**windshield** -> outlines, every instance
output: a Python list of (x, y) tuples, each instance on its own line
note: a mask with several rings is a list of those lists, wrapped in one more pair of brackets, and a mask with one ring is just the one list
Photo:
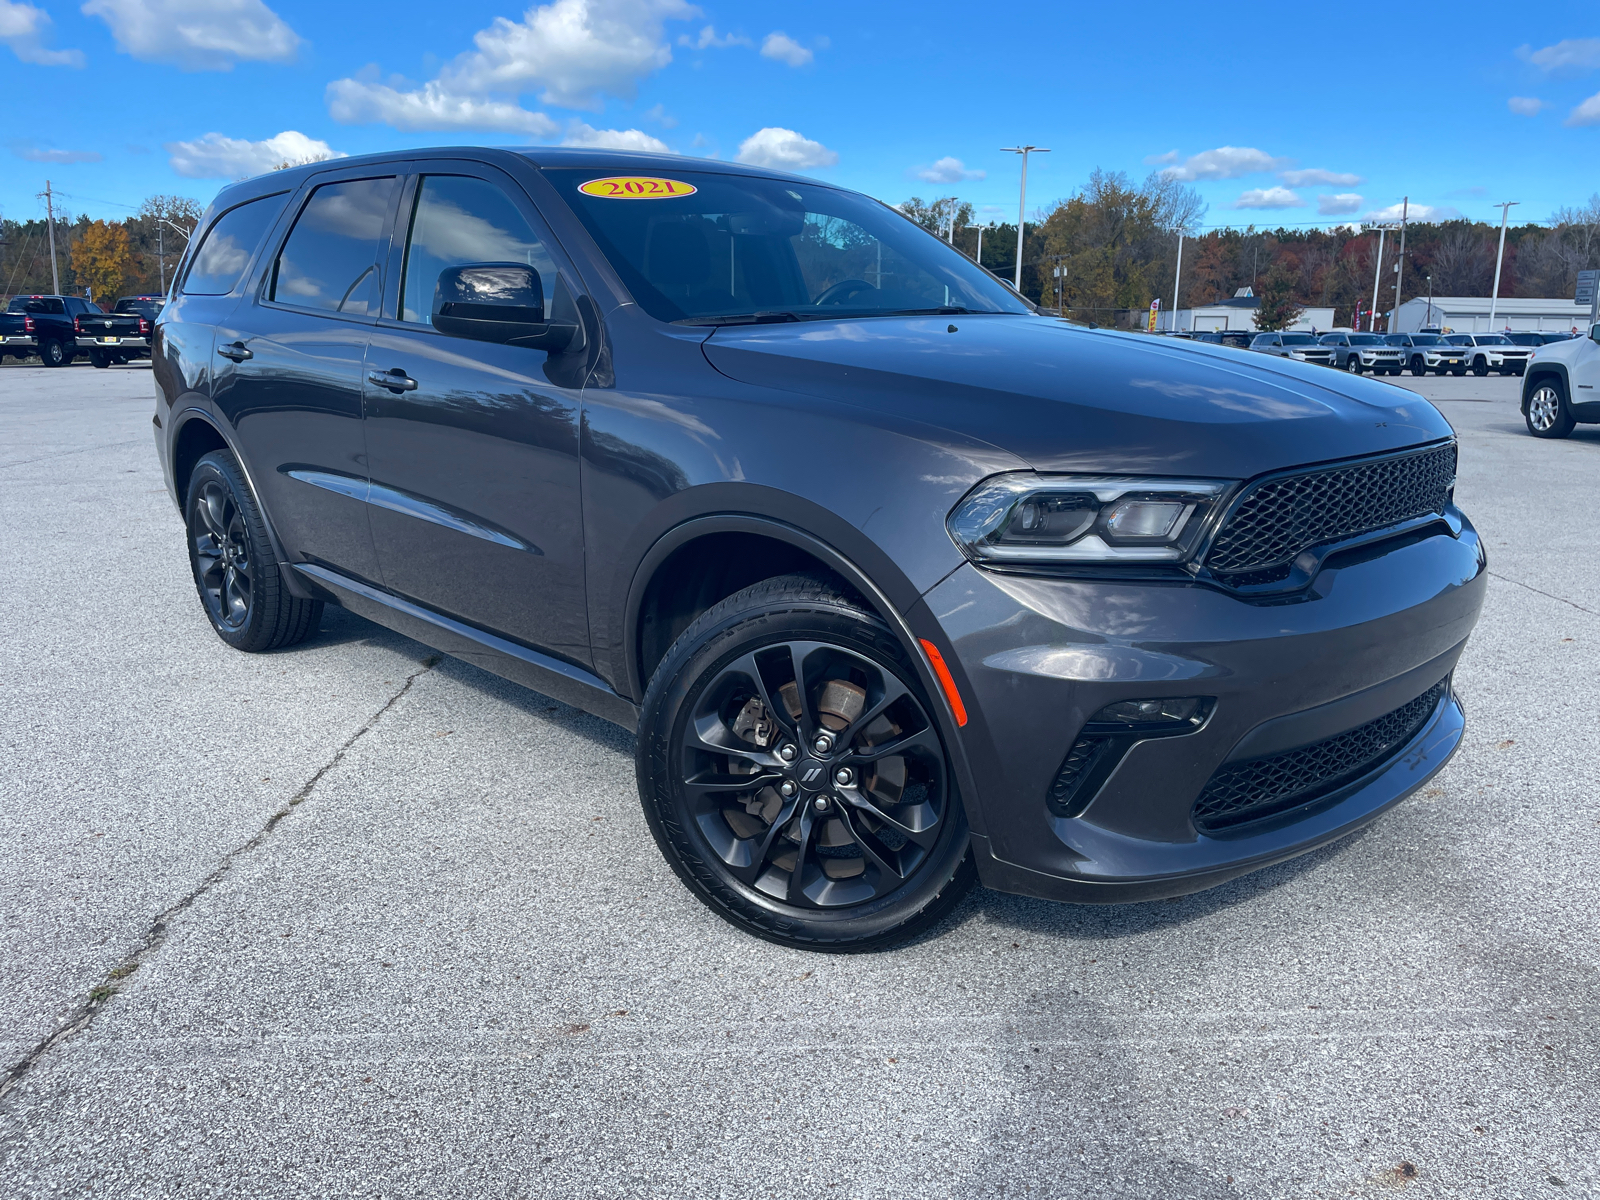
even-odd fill
[(7, 312), (46, 315), (65, 315), (64, 303), (60, 298), (37, 297), (18, 297), (11, 300), (8, 306)]
[(1475, 340), (1477, 345), (1509, 345), (1514, 344), (1508, 337), (1501, 335), (1478, 335)]
[(1317, 339), (1308, 334), (1284, 334), (1282, 338), (1282, 344), (1288, 346), (1317, 345)]
[(1383, 339), (1376, 335), (1368, 334), (1354, 334), (1350, 336), (1350, 343), (1353, 345), (1383, 345)]
[(1426, 334), (1412, 335), (1411, 341), (1413, 345), (1425, 346), (1442, 344), (1442, 340), (1438, 335)]
[(1474, 344), (1471, 335), (1450, 335), (1442, 340), (1448, 344), (1459, 346), (1466, 346)]
[(714, 324), (721, 321), (814, 319), (924, 312), (1027, 313), (1028, 306), (970, 259), (887, 207), (861, 195), (807, 183), (696, 171), (674, 171), (670, 178), (621, 176), (594, 170), (555, 169), (543, 172), (569, 203), (644, 310), (659, 320)]

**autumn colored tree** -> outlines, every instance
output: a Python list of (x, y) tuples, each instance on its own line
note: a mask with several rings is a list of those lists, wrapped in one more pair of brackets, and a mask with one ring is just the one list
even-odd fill
[(71, 267), (79, 287), (89, 288), (89, 297), (97, 301), (114, 301), (133, 265), (133, 257), (126, 228), (120, 223), (109, 223), (103, 220), (90, 222), (71, 249)]
[(1265, 332), (1283, 330), (1294, 324), (1304, 312), (1304, 306), (1294, 299), (1298, 274), (1285, 262), (1275, 262), (1259, 278), (1257, 292), (1260, 302), (1256, 318), (1257, 330)]

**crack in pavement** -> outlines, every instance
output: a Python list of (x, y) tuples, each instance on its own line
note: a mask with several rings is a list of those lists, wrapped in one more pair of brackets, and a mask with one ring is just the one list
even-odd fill
[(1565, 598), (1544, 591), (1531, 585), (1506, 577), (1491, 571), (1487, 573), (1493, 578), (1509, 583), (1570, 606), (1580, 611), (1593, 615), (1600, 615), (1594, 610), (1589, 609)]
[(342, 761), (348, 751), (378, 723), (411, 689), (416, 680), (442, 662), (442, 655), (432, 654), (424, 659), (419, 669), (409, 674), (397, 692), (340, 746), (280, 810), (274, 813), (257, 833), (225, 855), (216, 867), (192, 890), (155, 917), (140, 943), (105, 975), (101, 983), (93, 987), (58, 1028), (39, 1041), (25, 1057), (8, 1069), (0, 1084), (0, 1102), (19, 1085), (33, 1066), (55, 1045), (88, 1026), (117, 992), (119, 982), (134, 973), (167, 939), (170, 922), (190, 907), (227, 876), (235, 862), (261, 845), (283, 819), (291, 815), (293, 808), (308, 799), (322, 778)]
[(104, 449), (141, 444), (145, 440), (136, 438), (121, 442), (79, 447), (58, 453), (49, 454), (27, 459), (0, 462), (0, 471), (8, 468), (56, 459)]

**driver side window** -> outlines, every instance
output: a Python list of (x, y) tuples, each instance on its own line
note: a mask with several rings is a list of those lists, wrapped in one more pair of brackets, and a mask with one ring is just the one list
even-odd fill
[(557, 269), (545, 247), (511, 199), (498, 186), (476, 177), (439, 175), (422, 178), (408, 235), (402, 287), (400, 320), (431, 326), (437, 282), (442, 271), (467, 264), (513, 263), (534, 268), (540, 276), (546, 308), (545, 317), (550, 318), (549, 306), (556, 294)]

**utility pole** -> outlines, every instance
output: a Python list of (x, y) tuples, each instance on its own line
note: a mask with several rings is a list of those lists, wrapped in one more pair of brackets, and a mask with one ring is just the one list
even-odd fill
[(157, 228), (158, 234), (158, 267), (162, 294), (166, 294), (166, 288), (164, 270), (164, 227), (158, 220)]
[(52, 280), (53, 294), (60, 295), (60, 290), (56, 251), (54, 240), (53, 207), (53, 195), (50, 181), (47, 179), (47, 186), (44, 194), (47, 201), (47, 230), (49, 243), (52, 272)]
[(1017, 249), (1014, 282), (1014, 288), (1020, 295), (1021, 289), (1023, 254), (1023, 243), (1026, 207), (1026, 188), (1028, 155), (1033, 152), (1048, 153), (1049, 149), (1028, 145), (1014, 148), (1002, 148), (1003, 152), (1019, 153), (1022, 157), (1021, 182)]
[(1180, 230), (1175, 273), (1174, 294), (1172, 313), (1172, 332), (1177, 332), (1179, 286), (1181, 279), (1181, 267), (1183, 247), (1185, 234)]
[(1500, 283), (1509, 207), (1519, 204), (1521, 202), (1504, 202), (1497, 206), (1502, 207), (1502, 223), (1499, 236), (1499, 241), (1489, 317), (1489, 331), (1493, 332), (1497, 306), (1498, 292)]
[(1389, 319), (1387, 332), (1395, 332), (1395, 324), (1398, 318), (1398, 311), (1401, 301), (1408, 207), (1408, 197), (1403, 197), (1402, 214), (1400, 229), (1400, 245), (1395, 269), (1396, 277), (1394, 302)]

